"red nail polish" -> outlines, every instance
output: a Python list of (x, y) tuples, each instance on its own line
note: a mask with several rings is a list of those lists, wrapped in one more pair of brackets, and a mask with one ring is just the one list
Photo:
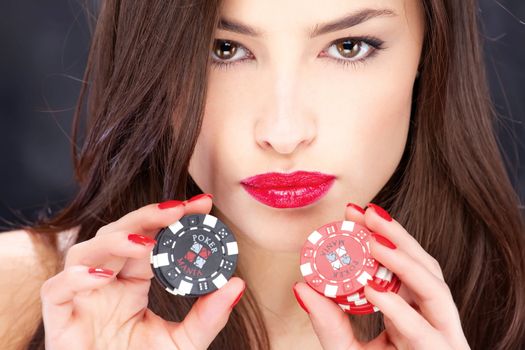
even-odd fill
[(230, 308), (232, 309), (237, 305), (244, 293), (245, 289), (245, 286), (243, 289), (236, 298), (233, 302)]
[(372, 235), (376, 240), (376, 241), (382, 245), (387, 247), (391, 249), (395, 249), (398, 247), (388, 239), (385, 237), (377, 233), (373, 232), (372, 231)]
[(103, 268), (97, 268), (91, 267), (88, 269), (88, 273), (94, 275), (101, 277), (109, 277), (113, 276), (114, 272), (112, 270)]
[(201, 199), (199, 198), (208, 197), (212, 199), (213, 199), (213, 195), (208, 193), (203, 193), (190, 198), (190, 199), (187, 200), (187, 202), (191, 202)]
[(293, 287), (293, 292), (296, 299), (298, 303), (305, 312), (309, 314), (310, 313), (309, 311), (298, 294), (295, 288), (297, 284), (297, 282), (296, 282)]
[(372, 203), (368, 203), (367, 206), (373, 208), (378, 215), (387, 221), (392, 221), (392, 218), (386, 210), (377, 205)]
[(364, 209), (358, 205), (353, 203), (349, 203), (345, 206), (349, 207), (349, 206), (353, 208), (363, 214), (365, 213)]
[(368, 285), (373, 289), (379, 292), (386, 292), (386, 289), (379, 285), (374, 282), (374, 280), (368, 280), (367, 286)]
[(154, 245), (156, 242), (156, 240), (152, 238), (143, 235), (137, 234), (129, 234), (128, 237), (129, 240), (137, 244), (146, 245)]
[(169, 200), (158, 204), (158, 208), (161, 209), (166, 209), (175, 207), (181, 205), (185, 205), (182, 201), (174, 200)]

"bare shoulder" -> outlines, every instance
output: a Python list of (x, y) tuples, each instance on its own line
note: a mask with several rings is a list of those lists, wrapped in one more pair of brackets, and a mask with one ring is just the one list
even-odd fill
[[(41, 312), (40, 298), (39, 294), (41, 285), (50, 277), (57, 273), (61, 254), (37, 235), (32, 234), (24, 230), (17, 230), (0, 233), (0, 349), (19, 349), (23, 347), (40, 322)], [(61, 232), (58, 237), (66, 238), (75, 235), (74, 231)]]

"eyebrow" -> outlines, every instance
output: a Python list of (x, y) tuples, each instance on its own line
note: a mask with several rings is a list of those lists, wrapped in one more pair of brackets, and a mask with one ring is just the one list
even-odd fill
[[(398, 15), (392, 9), (373, 9), (367, 8), (349, 14), (330, 22), (317, 24), (309, 31), (309, 38), (313, 38), (320, 35), (349, 28), (357, 25), (373, 18), (384, 16), (389, 17), (393, 17)], [(218, 28), (224, 30), (254, 37), (262, 36), (263, 32), (260, 30), (249, 26), (245, 24), (222, 17), (219, 21)]]

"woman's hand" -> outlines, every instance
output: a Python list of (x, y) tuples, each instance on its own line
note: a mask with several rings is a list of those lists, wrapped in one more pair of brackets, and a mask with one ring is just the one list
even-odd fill
[(221, 289), (198, 299), (182, 323), (165, 321), (147, 308), (149, 287), (153, 276), (150, 265), (150, 253), (154, 242), (151, 238), (162, 228), (174, 223), (186, 214), (209, 213), (213, 204), (209, 197), (202, 196), (194, 201), (186, 201), (178, 206), (161, 209), (155, 204), (145, 206), (99, 229), (94, 238), (71, 247), (67, 253), (64, 270), (44, 283), (41, 290), (46, 349), (154, 349), (206, 349), (226, 323), (232, 308), (244, 290), (244, 282), (238, 278), (233, 278)]
[(380, 234), (370, 242), (371, 253), (379, 262), (397, 275), (403, 283), (399, 294), (378, 291), (365, 285), (365, 295), (368, 301), (379, 308), (384, 315), (385, 331), (368, 343), (361, 343), (354, 337), (348, 317), (334, 302), (320, 295), (304, 283), (298, 283), (295, 287), (295, 291), (308, 311), (315, 331), (324, 349), (440, 349), (470, 349), (463, 332), (458, 312), (439, 265), (399, 223), (394, 220), (382, 209), (373, 205), (368, 207), (364, 214), (350, 205), (346, 210), (345, 219), (357, 222)]

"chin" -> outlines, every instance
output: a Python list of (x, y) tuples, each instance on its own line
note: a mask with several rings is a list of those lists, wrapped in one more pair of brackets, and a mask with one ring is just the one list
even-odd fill
[(344, 211), (339, 204), (335, 206), (333, 198), (329, 198), (330, 194), (315, 204), (293, 209), (283, 209), (273, 208), (260, 203), (243, 192), (237, 193), (228, 192), (228, 201), (220, 201), (222, 197), (217, 194), (216, 203), (213, 208), (211, 214), (216, 216), (228, 226), (236, 236), (239, 243), (254, 248), (279, 253), (295, 253), (299, 259), (300, 251), (309, 234), (314, 230), (331, 221), (343, 219)]
[[(306, 233), (300, 237), (294, 235), (286, 234), (288, 235), (278, 234), (270, 234), (266, 233), (264, 236), (256, 235), (252, 235), (249, 237), (245, 237), (249, 243), (256, 245), (256, 247), (264, 250), (273, 252), (278, 253), (282, 253), (299, 254), (300, 251), (308, 234)], [(298, 260), (300, 255), (297, 255)]]

